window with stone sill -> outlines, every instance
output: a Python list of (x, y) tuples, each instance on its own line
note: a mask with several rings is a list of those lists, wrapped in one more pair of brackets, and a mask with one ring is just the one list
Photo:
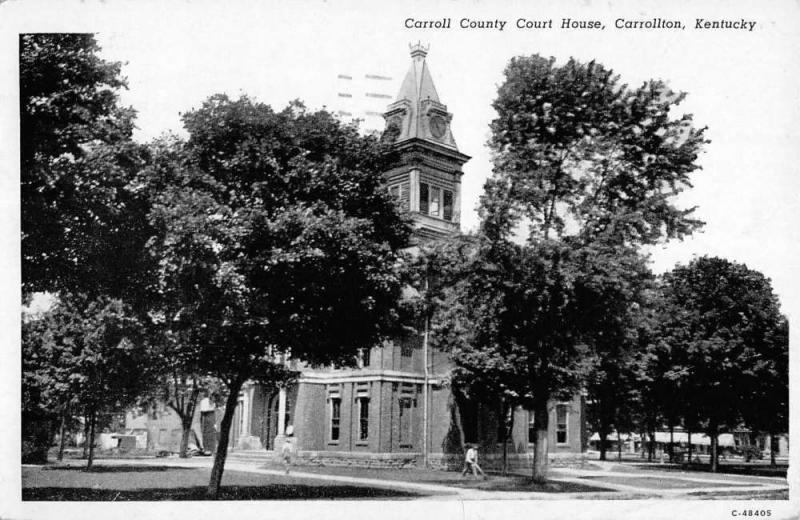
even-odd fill
[(341, 405), (341, 398), (330, 398), (330, 415), (331, 419), (330, 428), (330, 440), (335, 442), (339, 440), (340, 434)]
[(415, 400), (412, 398), (400, 398), (399, 403), (399, 444), (406, 447), (411, 446), (413, 429), (412, 410), (415, 404)]
[(359, 423), (359, 428), (358, 441), (367, 441), (369, 434), (369, 397), (359, 397), (357, 399)]
[(564, 444), (568, 443), (568, 405), (560, 404), (556, 406), (556, 444)]

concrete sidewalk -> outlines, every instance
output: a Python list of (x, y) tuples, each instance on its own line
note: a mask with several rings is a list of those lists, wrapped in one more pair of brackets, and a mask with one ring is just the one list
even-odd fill
[[(560, 493), (492, 491), (436, 484), (398, 480), (390, 480), (304, 472), (300, 469), (291, 471), (289, 477), (343, 483), (366, 487), (393, 489), (431, 493), (431, 496), (420, 497), (420, 499), (447, 500), (520, 500), (524, 499), (543, 500), (587, 498), (598, 498), (609, 493), (599, 492)], [(145, 459), (109, 459), (96, 461), (96, 464), (127, 465), (131, 464), (193, 468), (211, 468), (214, 459), (210, 457), (185, 459), (171, 458)], [(225, 471), (236, 471), (281, 477), (287, 476), (284, 470), (262, 468), (250, 463), (234, 461), (226, 461)], [(580, 484), (601, 488), (606, 486), (584, 481)]]
[[(344, 483), (367, 487), (390, 489), (399, 489), (433, 494), (421, 499), (448, 500), (545, 500), (574, 499), (610, 499), (656, 497), (669, 499), (692, 498), (692, 493), (742, 493), (782, 491), (789, 488), (785, 480), (768, 477), (756, 477), (724, 480), (715, 475), (670, 473), (653, 470), (646, 472), (613, 472), (613, 465), (598, 470), (559, 468), (551, 470), (552, 480), (556, 482), (566, 482), (610, 490), (606, 492), (582, 492), (556, 493), (513, 491), (499, 491), (457, 487), (440, 484), (305, 472), (299, 467), (291, 472), (291, 477), (323, 481)], [(193, 468), (210, 468), (214, 462), (212, 458), (198, 458), (187, 459), (169, 458), (147, 459), (116, 459), (97, 461), (104, 464), (124, 464), (163, 465)], [(262, 464), (239, 461), (228, 461), (225, 466), (227, 470), (282, 477), (286, 476), (283, 470), (258, 467)], [(604, 478), (633, 480), (660, 481), (656, 486), (641, 486), (604, 481)], [(699, 484), (691, 487), (669, 487), (670, 479)]]

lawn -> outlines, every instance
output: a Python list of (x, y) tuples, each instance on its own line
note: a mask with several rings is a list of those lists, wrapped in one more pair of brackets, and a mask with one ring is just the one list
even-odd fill
[(784, 490), (771, 491), (749, 492), (744, 493), (735, 491), (717, 492), (693, 492), (688, 495), (699, 499), (714, 500), (789, 500), (789, 489)]
[[(22, 467), (22, 499), (28, 501), (152, 501), (175, 500), (206, 500), (205, 492), (211, 471), (207, 468), (200, 468), (165, 466), (140, 466), (134, 465), (108, 466), (98, 465), (90, 472), (86, 472), (81, 465), (66, 466)], [(416, 498), (426, 494), (396, 490), (365, 487), (333, 482), (298, 478), (290, 476), (272, 476), (233, 471), (225, 471), (219, 499), (224, 500), (353, 499)]]
[[(478, 479), (471, 475), (464, 477), (457, 471), (427, 470), (411, 468), (403, 469), (390, 469), (360, 468), (341, 466), (299, 466), (294, 469), (299, 472), (328, 475), (349, 476), (363, 478), (434, 484), (462, 488), (478, 489), (490, 491), (566, 493), (587, 492), (609, 492), (613, 490), (588, 484), (584, 485), (568, 482), (559, 482), (557, 478), (545, 484), (534, 483), (530, 477), (515, 475), (504, 476), (498, 475), (489, 475), (486, 480)], [(266, 469), (277, 469), (282, 466), (268, 464), (262, 467)]]
[(620, 464), (613, 467), (611, 471), (622, 473), (642, 473), (646, 472), (671, 473), (678, 473), (684, 475), (695, 473), (702, 478), (711, 478), (720, 480), (743, 481), (753, 482), (752, 477), (766, 477), (786, 479), (787, 465), (781, 465), (774, 467), (762, 464), (752, 464), (740, 463), (720, 464), (717, 473), (712, 473), (708, 464), (681, 464), (635, 463), (633, 464)]
[(649, 477), (629, 477), (621, 476), (606, 475), (602, 476), (588, 476), (580, 478), (616, 484), (628, 485), (643, 488), (662, 489), (660, 488), (681, 489), (711, 487), (749, 487), (751, 484), (744, 482), (737, 483), (731, 482), (723, 484), (716, 482), (702, 483), (695, 480), (685, 480), (677, 478), (673, 478), (657, 476)]

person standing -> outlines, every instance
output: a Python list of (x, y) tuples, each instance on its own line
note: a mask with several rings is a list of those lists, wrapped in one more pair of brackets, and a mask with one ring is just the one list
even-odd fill
[(283, 446), (281, 452), (285, 469), (285, 472), (288, 476), (291, 467), (294, 449), (293, 440), (293, 429), (290, 425), (286, 430), (286, 435)]

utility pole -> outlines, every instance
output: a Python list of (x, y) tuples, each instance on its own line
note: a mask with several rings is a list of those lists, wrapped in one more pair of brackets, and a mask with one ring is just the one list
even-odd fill
[(428, 276), (426, 272), (425, 281), (425, 299), (426, 303), (425, 310), (425, 316), (423, 340), (423, 356), (424, 374), (423, 397), (423, 467), (427, 469), (429, 464), (428, 457), (428, 413), (429, 383), (428, 342), (429, 338), (430, 320), (427, 306), (428, 294)]

